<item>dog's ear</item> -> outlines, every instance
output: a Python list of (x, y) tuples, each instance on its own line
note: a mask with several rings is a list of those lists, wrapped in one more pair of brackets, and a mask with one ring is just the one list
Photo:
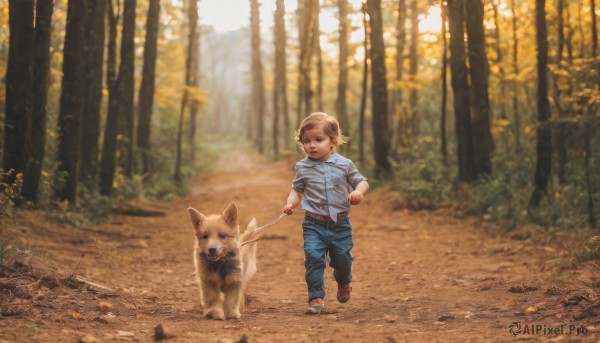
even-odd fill
[(238, 224), (238, 217), (237, 208), (235, 204), (236, 203), (230, 203), (224, 211), (222, 215), (222, 216), (224, 220), (230, 227), (235, 228)]
[(194, 229), (194, 231), (198, 231), (203, 222), (208, 218), (202, 214), (195, 209), (191, 207), (188, 208), (188, 213)]

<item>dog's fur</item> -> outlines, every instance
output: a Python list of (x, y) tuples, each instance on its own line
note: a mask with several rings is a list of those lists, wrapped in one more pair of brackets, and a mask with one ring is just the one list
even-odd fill
[(207, 318), (218, 319), (239, 319), (244, 307), (244, 290), (248, 282), (256, 271), (256, 249), (257, 243), (252, 243), (241, 246), (242, 242), (246, 241), (256, 229), (256, 219), (251, 220), (243, 234), (239, 232), (238, 214), (236, 204), (230, 203), (222, 214), (213, 214), (206, 216), (190, 207), (188, 211), (193, 227), (196, 240), (194, 252), (195, 267), (201, 291), (201, 303), (205, 310), (204, 314)]

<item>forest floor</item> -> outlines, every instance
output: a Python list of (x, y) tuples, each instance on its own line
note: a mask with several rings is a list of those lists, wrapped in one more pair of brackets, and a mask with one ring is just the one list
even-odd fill
[[(280, 215), (293, 177), (293, 161), (265, 163), (251, 154), (235, 151), (223, 155), (218, 164), (218, 171), (198, 177), (188, 196), (168, 202), (140, 202), (136, 205), (164, 211), (166, 216), (150, 217), (115, 215), (110, 223), (89, 228), (77, 228), (48, 221), (42, 213), (19, 211), (18, 225), (2, 235), (12, 237), (14, 243), (37, 252), (35, 256), (0, 272), (0, 342), (152, 342), (159, 325), (166, 331), (166, 342), (508, 342), (516, 340), (600, 342), (600, 266), (593, 262), (572, 264), (573, 250), (583, 235), (572, 233), (559, 237), (533, 228), (520, 228), (508, 235), (485, 230), (477, 219), (449, 216), (449, 210), (421, 211), (394, 210), (389, 191), (382, 189), (374, 190), (350, 213), (354, 229), (354, 277), (352, 299), (346, 305), (335, 301), (336, 285), (329, 266), (326, 271), (326, 308), (320, 316), (305, 316), (306, 300), (300, 210), (267, 230), (258, 245), (258, 270), (248, 287), (248, 303), (240, 321), (203, 319), (192, 260), (193, 234), (186, 208), (192, 206), (204, 213), (221, 213), (229, 202), (237, 202), (242, 228), (255, 216), (260, 226)], [(517, 232), (534, 238), (516, 241)]]

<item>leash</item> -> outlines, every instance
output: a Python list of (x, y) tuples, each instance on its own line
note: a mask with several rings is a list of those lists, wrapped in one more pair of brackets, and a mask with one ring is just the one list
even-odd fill
[[(284, 218), (284, 217), (289, 216), (285, 213), (282, 213), (279, 217), (266, 224), (261, 226), (251, 233), (249, 234), (248, 238), (251, 238), (256, 235), (268, 228), (274, 225)], [(261, 238), (258, 238), (250, 240), (241, 243), (240, 247), (241, 246), (258, 241)]]

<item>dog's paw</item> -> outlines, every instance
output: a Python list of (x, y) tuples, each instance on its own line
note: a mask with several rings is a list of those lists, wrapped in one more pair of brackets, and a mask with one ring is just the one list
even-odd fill
[(233, 310), (235, 311), (232, 311), (226, 315), (227, 319), (234, 320), (239, 320), (241, 317), (241, 315), (239, 311), (237, 310)]
[(222, 320), (224, 319), (224, 313), (222, 309), (218, 308), (209, 308), (204, 312), (204, 316), (207, 318), (211, 319)]

